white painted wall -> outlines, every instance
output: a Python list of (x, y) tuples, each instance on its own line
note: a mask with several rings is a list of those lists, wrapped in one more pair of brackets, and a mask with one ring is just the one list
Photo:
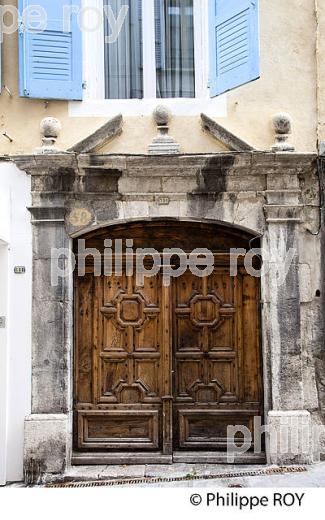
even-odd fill
[[(0, 486), (6, 483), (6, 467), (7, 455), (6, 450), (7, 428), (7, 345), (7, 328), (4, 329), (0, 328)], [(8, 247), (4, 242), (0, 241), (0, 316), (7, 316), (8, 296), (8, 282), (7, 251)], [(2, 194), (0, 191), (0, 199)], [(0, 208), (1, 206), (1, 199), (0, 201)]]
[[(31, 310), (32, 288), (32, 234), (29, 214), (27, 207), (31, 205), (30, 184), (30, 178), (13, 164), (9, 162), (0, 162), (0, 316), (6, 316), (6, 329), (0, 329), (0, 486), (7, 482), (19, 481), (23, 479), (23, 457), (24, 417), (30, 413), (31, 404)], [(26, 266), (26, 274), (20, 275), (14, 274), (14, 266)]]

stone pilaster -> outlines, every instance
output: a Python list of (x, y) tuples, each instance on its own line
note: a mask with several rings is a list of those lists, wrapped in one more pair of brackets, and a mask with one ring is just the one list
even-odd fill
[(273, 463), (307, 463), (311, 461), (311, 420), (309, 412), (304, 409), (304, 398), (301, 335), (299, 271), (299, 227), (302, 220), (303, 206), (299, 204), (300, 196), (298, 176), (292, 172), (288, 174), (270, 173), (267, 178), (267, 184), (265, 212), (267, 229), (263, 242), (265, 269), (265, 281), (262, 285), (264, 336), (265, 355), (264, 359), (266, 376), (268, 383), (269, 393), (267, 397), (269, 435), (269, 461)]
[[(59, 277), (56, 282), (53, 276), (56, 263), (62, 273), (67, 263), (63, 257), (54, 263), (53, 258), (53, 248), (69, 250), (69, 239), (65, 230), (65, 208), (61, 206), (52, 207), (35, 207), (30, 209), (33, 227), (33, 292), (32, 327), (32, 415), (25, 419), (25, 448), (24, 452), (25, 480), (29, 483), (41, 482), (44, 474), (59, 473), (64, 470), (68, 458), (67, 432), (69, 428), (70, 392), (71, 321), (72, 307), (71, 276)], [(47, 456), (52, 453), (52, 457)]]
[(69, 361), (68, 357), (69, 347), (69, 322), (68, 318), (71, 301), (71, 276), (59, 277), (55, 280), (55, 270), (56, 264), (62, 274), (67, 262), (62, 256), (56, 261), (53, 248), (68, 250), (70, 241), (65, 231), (64, 221), (65, 211), (63, 207), (44, 208), (31, 208), (33, 228), (33, 323), (32, 330), (33, 339), (32, 376), (32, 414), (51, 413), (56, 414), (68, 411), (69, 407), (67, 391), (69, 387), (68, 370)]

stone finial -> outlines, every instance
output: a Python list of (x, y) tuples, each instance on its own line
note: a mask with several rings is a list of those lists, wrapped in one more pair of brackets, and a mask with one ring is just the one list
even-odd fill
[(60, 153), (60, 150), (55, 146), (56, 142), (61, 130), (61, 124), (59, 120), (53, 117), (47, 117), (41, 121), (40, 126), (40, 130), (42, 138), (42, 147), (38, 148), (33, 152), (36, 154), (47, 154)]
[(172, 137), (168, 135), (169, 129), (168, 125), (171, 118), (171, 114), (168, 108), (162, 105), (156, 107), (153, 113), (153, 118), (157, 126), (158, 131), (158, 135), (154, 138), (152, 142), (148, 148), (149, 154), (165, 155), (178, 154), (180, 153), (180, 146)]
[(272, 151), (277, 152), (289, 152), (295, 150), (294, 146), (287, 142), (292, 130), (292, 120), (289, 114), (285, 113), (278, 113), (273, 116), (273, 125), (275, 132), (275, 138), (276, 142), (272, 147)]
[(171, 118), (171, 114), (168, 108), (162, 105), (158, 105), (154, 111), (153, 114), (154, 121), (155, 121), (158, 127), (161, 126), (168, 126), (168, 124)]

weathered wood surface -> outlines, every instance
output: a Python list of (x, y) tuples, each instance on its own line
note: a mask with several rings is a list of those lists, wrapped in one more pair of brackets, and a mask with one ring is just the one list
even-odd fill
[(260, 350), (259, 280), (248, 275), (242, 265), (236, 277), (230, 276), (229, 247), (248, 246), (250, 235), (201, 224), (191, 223), (154, 223), (119, 226), (110, 230), (100, 230), (86, 236), (86, 247), (100, 247), (104, 239), (133, 238), (137, 247), (156, 246), (159, 252), (164, 247), (181, 247), (188, 251), (200, 246), (222, 251), (214, 254), (214, 270), (209, 276), (197, 277), (189, 269), (180, 277), (173, 279), (170, 287), (164, 287), (160, 273), (145, 279), (143, 287), (137, 285), (135, 274), (127, 273), (123, 261), (121, 275), (94, 276), (92, 267), (89, 263), (84, 277), (75, 277), (75, 410), (74, 414), (75, 448), (86, 452), (121, 453), (141, 452), (161, 456), (171, 456), (173, 451), (222, 450), (226, 448), (228, 425), (245, 425), (252, 431), (254, 415), (262, 415), (262, 376)]

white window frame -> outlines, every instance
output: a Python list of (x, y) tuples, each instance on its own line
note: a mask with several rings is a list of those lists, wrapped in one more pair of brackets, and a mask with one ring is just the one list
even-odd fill
[[(150, 115), (155, 107), (160, 102), (172, 109), (175, 115), (196, 115), (203, 111), (212, 113), (218, 117), (226, 117), (226, 95), (210, 100), (208, 85), (209, 48), (208, 35), (208, 0), (194, 0), (194, 41), (195, 63), (195, 98), (156, 98), (155, 30), (154, 11), (154, 0), (143, 0), (143, 83), (144, 97), (140, 99), (105, 99), (104, 33), (104, 26), (102, 22), (96, 31), (83, 31), (83, 60), (84, 100), (80, 102), (69, 102), (69, 108), (70, 116), (81, 117), (85, 116), (92, 117), (115, 116), (118, 112), (126, 116)], [(94, 26), (92, 9), (96, 9), (99, 13), (102, 8), (103, 0), (82, 0), (82, 7), (86, 8), (85, 25)]]

